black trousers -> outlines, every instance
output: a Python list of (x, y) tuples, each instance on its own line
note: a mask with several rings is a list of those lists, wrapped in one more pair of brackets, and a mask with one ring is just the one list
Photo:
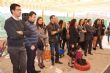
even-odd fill
[(98, 36), (97, 43), (96, 47), (99, 43), (99, 47), (102, 48), (102, 43), (101, 36)]
[(68, 39), (67, 42), (67, 48), (68, 52), (67, 50), (67, 56), (69, 54), (70, 50), (70, 44)]
[(62, 48), (64, 51), (65, 43), (67, 42), (66, 39), (63, 39)]
[(85, 48), (84, 52), (86, 53), (88, 53), (86, 52), (91, 53), (92, 47), (92, 39), (88, 39), (90, 40), (86, 40), (85, 43)]
[(13, 73), (25, 73), (26, 72), (27, 62), (26, 55), (27, 57), (26, 52), (26, 51), (25, 47), (8, 47), (8, 52), (10, 56), (11, 61), (13, 65)]
[(36, 55), (36, 50), (31, 50), (31, 47), (29, 46), (25, 46), (27, 51), (27, 73), (35, 73), (35, 65), (34, 67), (35, 61), (34, 62)]
[(83, 49), (81, 50), (85, 50), (85, 44), (86, 46), (85, 41), (81, 42), (79, 42), (79, 46)]

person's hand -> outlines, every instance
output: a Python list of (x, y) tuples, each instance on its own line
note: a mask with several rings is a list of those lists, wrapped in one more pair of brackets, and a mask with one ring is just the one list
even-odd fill
[(82, 32), (87, 32), (84, 30), (82, 30)]
[(71, 47), (74, 48), (74, 45), (72, 43)]
[(23, 31), (17, 31), (16, 30), (17, 34), (22, 35), (23, 35)]
[(31, 47), (31, 50), (35, 50), (35, 46), (33, 44)]
[(78, 46), (78, 43), (75, 44)]
[(45, 43), (47, 44), (44, 46), (48, 47), (49, 45), (49, 43)]
[(56, 31), (52, 31), (52, 35), (56, 34), (58, 32)]

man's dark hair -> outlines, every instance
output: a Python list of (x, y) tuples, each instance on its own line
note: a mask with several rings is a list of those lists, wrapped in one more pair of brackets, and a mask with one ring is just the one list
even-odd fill
[(29, 16), (32, 16), (34, 13), (35, 15), (37, 14), (33, 11), (32, 10), (29, 14)]
[(90, 22), (91, 20), (92, 19), (88, 19), (87, 22)]
[(50, 21), (54, 16), (55, 18), (55, 15), (51, 15), (50, 17)]
[(18, 7), (22, 7), (18, 4), (14, 3), (10, 5), (10, 11), (13, 15), (12, 10), (15, 10), (17, 6)]

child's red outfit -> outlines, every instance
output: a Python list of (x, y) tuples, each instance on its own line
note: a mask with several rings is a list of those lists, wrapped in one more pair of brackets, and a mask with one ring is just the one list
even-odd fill
[(75, 57), (76, 60), (81, 59), (82, 59), (83, 56), (82, 51), (77, 51), (76, 54), (76, 59)]
[(80, 52), (79, 49), (76, 53), (75, 62), (76, 62), (81, 65), (86, 65), (87, 63), (85, 59), (83, 59), (83, 55), (81, 50)]
[(74, 65), (75, 68), (82, 71), (85, 71), (90, 69), (90, 64), (85, 60), (87, 59), (83, 59), (83, 55), (81, 50), (78, 50), (76, 53), (76, 55)]

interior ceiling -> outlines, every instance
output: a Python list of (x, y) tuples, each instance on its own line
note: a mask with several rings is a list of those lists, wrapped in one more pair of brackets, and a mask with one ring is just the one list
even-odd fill
[(6, 5), (7, 4), (11, 5), (10, 4), (14, 2), (19, 3), (25, 8), (36, 9), (42, 9), (55, 11), (66, 12), (72, 12), (83, 11), (87, 10), (85, 11), (105, 11), (109, 12), (110, 10), (109, 5), (110, 7), (110, 0), (7, 0), (9, 1), (5, 0), (0, 0), (0, 3)]
[(93, 0), (89, 1), (89, 0), (87, 2), (87, 0), (83, 2), (84, 1), (76, 0), (78, 1), (74, 0), (76, 1), (70, 0), (72, 1), (66, 0), (69, 2), (55, 2), (57, 3), (53, 2), (48, 3), (48, 5), (43, 4), (45, 5), (45, 8), (53, 10), (66, 11), (70, 12), (83, 11), (87, 10), (86, 11), (88, 10), (95, 11), (110, 11), (109, 4), (110, 6), (110, 0), (106, 1), (102, 0)]

